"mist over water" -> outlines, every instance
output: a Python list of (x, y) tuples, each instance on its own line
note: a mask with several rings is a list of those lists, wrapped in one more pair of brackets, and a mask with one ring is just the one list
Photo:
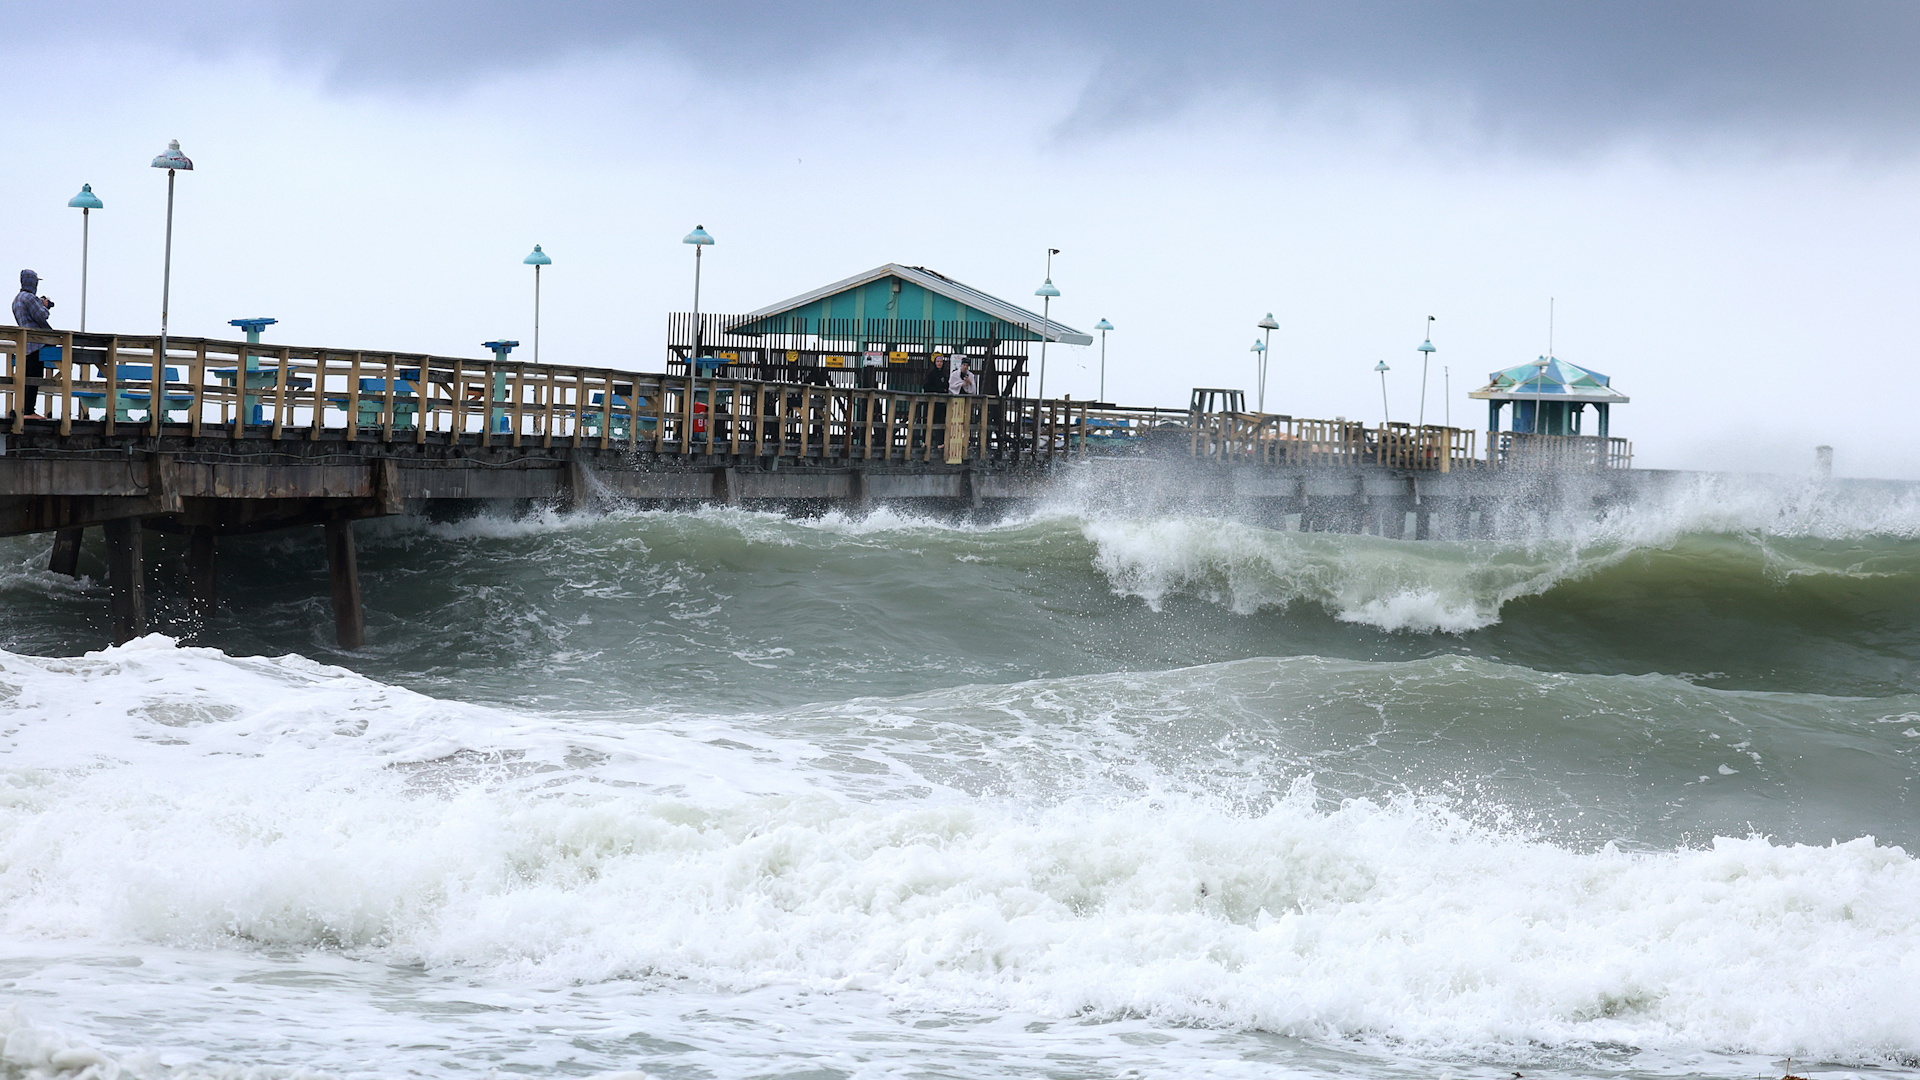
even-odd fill
[(90, 1065), (142, 1075), (646, 1072), (657, 1076), (1402, 1075), (1764, 1075), (1790, 1053), (1800, 1074), (1911, 1073), (1920, 1048), (1920, 814), (1920, 499), (1908, 488), (1699, 477), (1598, 514), (1551, 503), (1516, 504), (1495, 540), (1420, 542), (1289, 531), (1248, 505), (1192, 503), (1169, 474), (1160, 498), (1119, 500), (1091, 473), (1050, 502), (990, 523), (892, 510), (796, 519), (745, 509), (496, 512), (456, 522), (380, 521), (358, 527), (370, 646), (350, 655), (333, 648), (319, 532), (222, 541), (223, 611), (203, 626), (186, 614), (176, 540), (150, 536), (157, 635), (106, 650), (102, 553), (86, 549), (79, 583), (45, 573), (45, 538), (0, 540), (0, 974), (16, 1012), (0, 1015), (0, 1076), (76, 1074)]

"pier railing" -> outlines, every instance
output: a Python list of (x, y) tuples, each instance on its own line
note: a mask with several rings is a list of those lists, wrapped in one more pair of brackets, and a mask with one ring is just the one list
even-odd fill
[[(1279, 415), (1117, 407), (1062, 399), (932, 395), (853, 385), (819, 385), (686, 374), (649, 374), (613, 369), (172, 337), (162, 361), (157, 337), (0, 328), (4, 365), (0, 396), (11, 433), (27, 430), (23, 404), (33, 388), (37, 414), (63, 436), (78, 432), (453, 444), (483, 446), (585, 446), (680, 455), (723, 454), (849, 461), (904, 462), (1034, 461), (1183, 451), (1205, 461), (1278, 465), (1376, 466), (1445, 472), (1468, 467), (1631, 467), (1627, 440), (1492, 433), (1485, 459), (1476, 456), (1475, 432), (1447, 427), (1312, 420)], [(18, 357), (37, 346), (44, 371), (34, 376)]]
[(1628, 469), (1632, 467), (1632, 445), (1628, 439), (1592, 436), (1561, 436), (1520, 432), (1489, 432), (1488, 462), (1494, 468), (1540, 468), (1549, 469), (1594, 468)]
[[(5, 366), (0, 395), (11, 433), (25, 430), (28, 389), (35, 390), (35, 413), (64, 435), (81, 432), (169, 434), (242, 438), (455, 443), (484, 446), (593, 446), (685, 455), (719, 453), (872, 461), (1048, 460), (1099, 451), (1110, 444), (1106, 432), (1132, 435), (1131, 420), (1088, 427), (1089, 404), (1062, 400), (916, 394), (853, 386), (824, 386), (410, 354), (311, 348), (172, 337), (162, 361), (157, 337), (0, 329)], [(23, 351), (37, 351), (44, 372), (34, 375), (18, 360)]]
[(1193, 456), (1218, 460), (1281, 465), (1377, 466), (1446, 472), (1477, 465), (1474, 431), (1433, 425), (1419, 426), (1392, 423), (1376, 426), (1345, 420), (1326, 421), (1271, 414), (1224, 412), (1198, 415), (1189, 425)]

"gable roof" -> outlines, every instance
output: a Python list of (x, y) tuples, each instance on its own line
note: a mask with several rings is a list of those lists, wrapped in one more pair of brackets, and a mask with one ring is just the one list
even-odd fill
[(1508, 401), (1562, 401), (1602, 404), (1626, 403), (1631, 399), (1611, 388), (1609, 377), (1554, 357), (1542, 357), (1533, 362), (1491, 373), (1489, 384), (1468, 394), (1473, 399)]
[(1040, 338), (1064, 344), (1091, 345), (1093, 338), (1087, 334), (1053, 321), (924, 267), (888, 263), (868, 271), (809, 291), (781, 302), (750, 312), (728, 326), (726, 331), (736, 333), (762, 319), (783, 314), (835, 295), (890, 277), (896, 277), (998, 320), (1027, 330)]

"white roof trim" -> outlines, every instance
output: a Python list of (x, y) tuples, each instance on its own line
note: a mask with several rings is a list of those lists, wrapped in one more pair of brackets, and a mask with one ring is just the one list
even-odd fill
[(1022, 326), (1052, 342), (1084, 346), (1093, 344), (1091, 336), (1026, 310), (925, 268), (888, 263), (874, 269), (807, 292), (742, 316), (736, 326), (805, 305), (821, 298), (889, 276), (897, 276), (938, 294), (1007, 322)]
[(1572, 393), (1513, 393), (1484, 387), (1468, 394), (1469, 399), (1512, 401), (1556, 401), (1589, 404), (1611, 404), (1626, 403), (1630, 401), (1629, 396), (1609, 390), (1599, 394), (1588, 391)]

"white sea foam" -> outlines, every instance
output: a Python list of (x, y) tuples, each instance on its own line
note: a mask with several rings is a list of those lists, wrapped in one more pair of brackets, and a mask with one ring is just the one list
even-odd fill
[(937, 787), (916, 799), (861, 797), (843, 751), (705, 720), (536, 719), (425, 698), (298, 658), (241, 660), (152, 638), (70, 661), (0, 655), (5, 751), (0, 778), (0, 938), (13, 941), (336, 950), (520, 985), (553, 987), (661, 975), (728, 992), (782, 986), (818, 993), (869, 992), (913, 1008), (1008, 1008), (1045, 1016), (1126, 1016), (1324, 1037), (1383, 1038), (1447, 1051), (1602, 1043), (1871, 1059), (1920, 1049), (1920, 863), (1867, 838), (1818, 848), (1739, 838), (1667, 853), (1578, 852), (1469, 825), (1439, 805), (1414, 800), (1326, 805), (1306, 778), (1260, 814), (1231, 813), (1198, 793), (1064, 799), (1040, 804)]

